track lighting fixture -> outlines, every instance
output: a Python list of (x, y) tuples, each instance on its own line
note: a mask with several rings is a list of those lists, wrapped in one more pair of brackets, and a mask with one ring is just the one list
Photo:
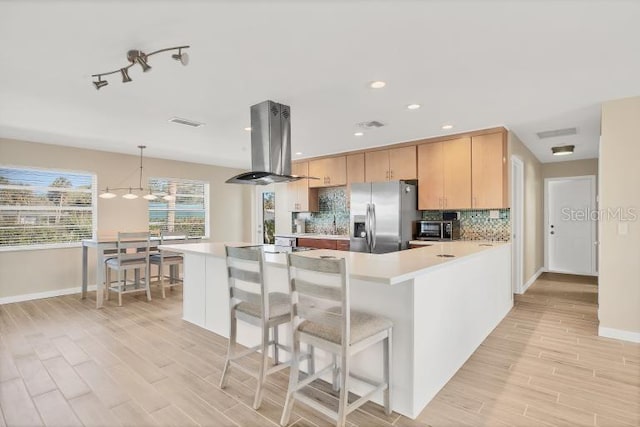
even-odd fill
[(132, 80), (127, 70), (137, 64), (142, 68), (143, 72), (149, 72), (152, 68), (148, 63), (148, 58), (153, 55), (163, 52), (178, 50), (178, 54), (172, 54), (172, 58), (178, 61), (185, 66), (189, 63), (189, 55), (181, 50), (191, 48), (187, 45), (184, 46), (180, 46), (168, 48), (160, 49), (147, 54), (139, 50), (129, 50), (127, 53), (127, 60), (131, 63), (127, 66), (114, 71), (96, 74), (91, 76), (98, 79), (92, 82), (98, 90), (104, 86), (108, 85), (108, 81), (102, 79), (102, 77), (118, 73), (122, 74), (122, 82), (124, 83), (133, 81)]
[(140, 153), (139, 180), (138, 187), (106, 187), (106, 189), (102, 191), (99, 197), (105, 199), (111, 199), (117, 197), (117, 194), (112, 191), (122, 191), (126, 189), (127, 193), (123, 194), (122, 197), (129, 200), (137, 199), (140, 196), (135, 192), (141, 192), (146, 193), (142, 197), (147, 200), (156, 200), (159, 196), (166, 200), (173, 200), (173, 196), (161, 193), (157, 195), (152, 193), (151, 189), (146, 189), (142, 186), (143, 178), (143, 150), (147, 147), (143, 145), (139, 145)]

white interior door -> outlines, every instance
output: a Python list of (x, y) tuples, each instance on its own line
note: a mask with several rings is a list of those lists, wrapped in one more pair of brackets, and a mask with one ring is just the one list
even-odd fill
[(595, 176), (584, 176), (580, 177), (545, 179), (545, 215), (546, 249), (545, 254), (547, 271), (575, 274), (594, 275), (596, 271), (595, 262), (596, 244), (596, 201)]

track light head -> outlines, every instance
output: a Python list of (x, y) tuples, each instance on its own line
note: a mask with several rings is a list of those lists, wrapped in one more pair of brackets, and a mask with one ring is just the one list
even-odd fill
[(94, 81), (93, 83), (95, 86), (97, 90), (107, 85), (108, 85), (108, 81), (104, 80), (106, 81), (101, 80), (101, 77), (98, 77), (98, 81)]
[(122, 77), (122, 82), (124, 83), (133, 81), (132, 80), (128, 74), (128, 70), (129, 69), (125, 68), (120, 69), (120, 70)]
[(172, 58), (180, 62), (184, 66), (188, 65), (189, 61), (189, 57), (188, 53), (182, 53), (180, 48), (177, 54), (172, 54)]
[(148, 72), (152, 67), (148, 65), (147, 60), (147, 56), (144, 52), (137, 50), (130, 50), (127, 54), (127, 59), (132, 63), (138, 63), (142, 68), (144, 72)]

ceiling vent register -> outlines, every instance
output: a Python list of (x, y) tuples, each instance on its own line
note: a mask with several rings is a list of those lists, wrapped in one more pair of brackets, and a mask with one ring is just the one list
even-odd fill
[(577, 134), (577, 130), (576, 126), (571, 128), (567, 128), (552, 130), (538, 132), (536, 133), (539, 139), (555, 138), (556, 137), (576, 135)]

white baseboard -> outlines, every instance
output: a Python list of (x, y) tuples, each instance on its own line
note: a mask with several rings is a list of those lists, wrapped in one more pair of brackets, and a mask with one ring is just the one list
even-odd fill
[[(0, 305), (5, 304), (39, 299), (48, 298), (59, 296), (80, 293), (81, 291), (81, 287), (75, 287), (73, 288), (58, 289), (49, 291), (4, 297), (0, 297)], [(94, 285), (88, 286), (88, 291), (96, 291), (96, 286)]]
[(640, 332), (636, 332), (617, 329), (610, 328), (599, 326), (598, 335), (602, 337), (610, 338), (627, 341), (635, 343), (640, 343)]
[(534, 283), (545, 270), (542, 266), (533, 276), (531, 276), (523, 286), (523, 288), (521, 294), (524, 294), (529, 287)]

